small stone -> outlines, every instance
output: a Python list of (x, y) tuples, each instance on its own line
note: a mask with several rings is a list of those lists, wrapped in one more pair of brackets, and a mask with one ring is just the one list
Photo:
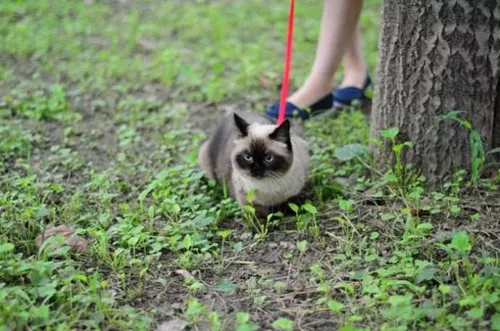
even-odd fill
[(281, 247), (287, 250), (293, 251), (295, 249), (295, 245), (289, 242), (283, 241), (281, 241), (279, 245)]
[(188, 279), (194, 281), (195, 279), (193, 275), (188, 271), (183, 269), (179, 269), (174, 272), (180, 275), (185, 279)]
[(252, 238), (252, 233), (250, 232), (245, 232), (241, 234), (240, 237), (241, 240), (248, 240)]

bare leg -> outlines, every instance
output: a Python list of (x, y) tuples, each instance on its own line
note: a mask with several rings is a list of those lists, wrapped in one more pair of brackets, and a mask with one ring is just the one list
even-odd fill
[(367, 74), (367, 65), (364, 58), (362, 41), (361, 32), (358, 25), (352, 37), (351, 43), (347, 49), (343, 58), (344, 68), (344, 77), (340, 87), (352, 86), (362, 88), (365, 82)]
[[(315, 60), (309, 76), (303, 86), (287, 99), (299, 107), (306, 107), (317, 101), (328, 93), (332, 88), (332, 79), (348, 47), (356, 48), (360, 42), (352, 42), (361, 10), (363, 1), (361, 0), (325, 0), (320, 32)], [(355, 51), (349, 53), (352, 55), (361, 54)]]

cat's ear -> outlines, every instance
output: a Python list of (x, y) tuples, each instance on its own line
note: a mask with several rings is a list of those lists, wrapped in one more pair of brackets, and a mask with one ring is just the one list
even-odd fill
[(290, 128), (290, 122), (287, 118), (283, 123), (276, 128), (269, 136), (269, 138), (286, 144), (289, 149), (291, 149)]
[(244, 137), (248, 135), (248, 127), (249, 125), (245, 120), (235, 113), (234, 114), (234, 119), (236, 126)]

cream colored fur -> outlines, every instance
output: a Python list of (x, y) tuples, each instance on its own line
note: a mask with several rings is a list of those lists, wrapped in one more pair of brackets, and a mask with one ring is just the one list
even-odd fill
[(234, 165), (234, 158), (242, 148), (248, 146), (248, 141), (254, 139), (260, 139), (269, 140), (269, 146), (281, 155), (287, 154), (286, 148), (286, 144), (275, 141), (271, 141), (268, 137), (275, 129), (277, 125), (266, 125), (253, 123), (249, 127), (248, 136), (244, 138), (235, 141), (235, 148), (232, 154), (231, 161), (233, 165), (232, 182), (238, 201), (241, 205), (246, 204), (246, 197), (248, 192), (253, 189), (254, 191), (254, 198), (253, 203), (265, 206), (277, 205), (285, 202), (290, 198), (299, 194), (306, 182), (309, 163), (309, 155), (306, 142), (301, 138), (292, 133), (291, 139), (293, 154), (293, 160), (290, 169), (284, 174), (274, 177), (268, 177), (259, 179), (248, 176)]

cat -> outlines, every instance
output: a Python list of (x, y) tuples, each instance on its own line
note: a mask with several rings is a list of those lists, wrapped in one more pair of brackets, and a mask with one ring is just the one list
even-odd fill
[(198, 153), (198, 162), (201, 169), (205, 171), (207, 177), (215, 180), (220, 184), (225, 183), (230, 196), (234, 198), (240, 206), (247, 204), (247, 195), (250, 190), (254, 191), (252, 203), (259, 216), (265, 216), (273, 207), (280, 206), (299, 194), (306, 184), (309, 164), (309, 154), (306, 141), (292, 128), (288, 119), (278, 126), (269, 119), (260, 115), (248, 112), (239, 112), (225, 118), (217, 128), (213, 136), (202, 144)]

